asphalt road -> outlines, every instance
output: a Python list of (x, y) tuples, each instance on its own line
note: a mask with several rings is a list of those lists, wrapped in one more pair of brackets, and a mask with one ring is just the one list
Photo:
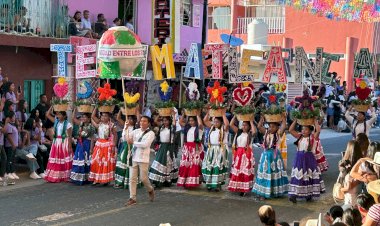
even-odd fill
[[(40, 180), (34, 181), (27, 179), (22, 179), (16, 186), (0, 187), (0, 225), (130, 225), (134, 226), (141, 225), (153, 226), (162, 223), (169, 223), (174, 226), (185, 225), (261, 225), (257, 216), (257, 209), (264, 204), (272, 205), (276, 210), (278, 220), (290, 222), (302, 220), (309, 218), (316, 218), (320, 212), (325, 212), (333, 203), (331, 196), (332, 187), (338, 174), (337, 163), (341, 157), (340, 152), (344, 150), (347, 142), (351, 138), (351, 134), (337, 134), (331, 133), (324, 133), (322, 142), (324, 147), (326, 156), (330, 165), (328, 172), (323, 174), (327, 189), (327, 193), (322, 196), (319, 201), (309, 203), (303, 202), (293, 204), (285, 198), (262, 201), (256, 201), (253, 196), (244, 197), (225, 191), (217, 192), (209, 192), (203, 187), (193, 190), (185, 190), (174, 186), (156, 191), (156, 201), (152, 203), (148, 201), (148, 197), (144, 189), (138, 190), (138, 204), (131, 207), (123, 207), (129, 196), (128, 190), (116, 190), (111, 187), (76, 186), (70, 183), (48, 184)], [(288, 164), (291, 165), (295, 151), (293, 143), (294, 139), (289, 138), (288, 145)], [(380, 140), (380, 130), (374, 130), (371, 136), (371, 140)], [(255, 147), (256, 164), (258, 162), (261, 150)]]

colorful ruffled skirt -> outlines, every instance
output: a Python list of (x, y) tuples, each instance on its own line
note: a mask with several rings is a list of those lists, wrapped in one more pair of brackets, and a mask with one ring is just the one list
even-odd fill
[(203, 146), (201, 143), (190, 142), (186, 142), (182, 149), (182, 155), (180, 163), (178, 181), (176, 186), (181, 186), (187, 188), (192, 187), (196, 187), (200, 185), (202, 180), (202, 170), (201, 172), (202, 165), (202, 161), (204, 157), (204, 153)]
[(65, 182), (69, 180), (72, 167), (72, 161), (73, 163), (72, 155), (69, 148), (69, 142), (68, 138), (64, 139), (60, 138), (55, 138), (52, 144), (50, 153), (46, 170), (46, 175), (45, 180), (52, 183)]
[(324, 153), (323, 147), (320, 140), (316, 141), (318, 142), (316, 147), (315, 158), (317, 162), (318, 166), (320, 169), (321, 173), (324, 172), (326, 172), (328, 170), (329, 166)]
[(177, 182), (178, 178), (178, 167), (174, 156), (174, 152), (172, 149), (174, 144), (166, 143), (161, 143), (159, 149), (156, 153), (155, 159), (150, 167), (148, 176), (151, 181), (155, 185), (159, 187), (163, 185), (167, 186)]
[(293, 166), (291, 175), (291, 179), (289, 187), (289, 198), (303, 199), (310, 200), (314, 197), (314, 198), (319, 197), (321, 193), (325, 192), (325, 186), (323, 181), (321, 178), (321, 173), (314, 155), (312, 152), (306, 151), (308, 152), (302, 151), (297, 151)]
[(105, 139), (98, 139), (95, 145), (92, 156), (91, 161), (90, 173), (89, 177), (89, 181), (93, 181), (95, 183), (101, 183), (103, 184), (111, 182), (114, 180), (114, 176), (116, 163), (115, 158), (115, 152), (113, 142)]
[(74, 154), (73, 163), (71, 174), (70, 176), (71, 182), (76, 184), (81, 185), (88, 183), (88, 179), (90, 170), (90, 156), (91, 140), (87, 139), (79, 139), (77, 144), (76, 149)]
[(120, 187), (127, 189), (128, 189), (129, 183), (129, 171), (128, 162), (132, 148), (132, 145), (128, 145), (128, 143), (126, 142), (122, 142), (119, 146), (119, 148), (116, 166), (115, 177), (115, 186)]
[(211, 145), (208, 149), (204, 159), (202, 163), (202, 173), (204, 181), (208, 189), (216, 189), (216, 188), (220, 189), (221, 185), (225, 184), (225, 180), (227, 175), (228, 166), (227, 151), (226, 147), (222, 147), (219, 145)]
[(269, 149), (264, 151), (261, 155), (255, 182), (252, 192), (259, 196), (266, 198), (275, 198), (285, 196), (288, 192), (288, 186), (289, 184), (287, 174), (285, 170), (284, 163), (279, 150)]
[(230, 176), (230, 180), (228, 186), (228, 190), (235, 192), (249, 192), (253, 189), (254, 173), (254, 169), (255, 163), (252, 150), (251, 148), (238, 147), (233, 156), (233, 161)]

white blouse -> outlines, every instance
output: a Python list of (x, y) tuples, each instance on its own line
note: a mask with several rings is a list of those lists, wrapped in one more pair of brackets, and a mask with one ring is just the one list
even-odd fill
[[(196, 127), (192, 127), (188, 130), (187, 135), (187, 142), (195, 142), (195, 131)], [(199, 140), (202, 138), (203, 132), (202, 130), (199, 130), (199, 137), (198, 135)]]
[[(216, 128), (215, 127), (214, 131), (210, 132), (210, 141), (209, 141), (211, 145), (220, 145), (219, 139), (220, 140), (219, 136), (220, 132), (220, 129)], [(226, 144), (227, 144), (227, 142), (228, 132), (225, 132), (224, 130), (223, 135), (224, 133), (223, 143)]]
[(170, 129), (168, 128), (164, 128), (160, 130), (160, 142), (163, 143), (170, 143)]
[(248, 133), (242, 132), (244, 133), (242, 133), (238, 136), (236, 141), (237, 147), (244, 147), (244, 149), (247, 145), (248, 139)]
[[(57, 133), (56, 136), (62, 136), (63, 132), (64, 124), (64, 122), (58, 122), (57, 125), (57, 131), (56, 129)], [(72, 127), (71, 123), (67, 122), (67, 127), (66, 129), (72, 128)]]
[(98, 131), (98, 137), (101, 139), (108, 139), (110, 136), (110, 130), (112, 129), (109, 124), (105, 124), (101, 123), (99, 126)]
[[(127, 141), (127, 138), (132, 137), (131, 136), (132, 132), (134, 127), (132, 126), (127, 126), (129, 127), (125, 130), (123, 130), (121, 139), (123, 140), (121, 141)], [(127, 136), (128, 134), (128, 137)]]

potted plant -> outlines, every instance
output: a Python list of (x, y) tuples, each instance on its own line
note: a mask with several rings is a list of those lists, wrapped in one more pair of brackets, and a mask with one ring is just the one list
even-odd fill
[(203, 102), (199, 100), (200, 96), (200, 93), (199, 93), (197, 84), (194, 82), (190, 82), (187, 88), (186, 89), (186, 102), (183, 103), (182, 106), (184, 108), (186, 117), (187, 116), (195, 116), (199, 114), (200, 114), (201, 109), (204, 107), (204, 103)]
[(77, 101), (74, 102), (74, 104), (77, 108), (79, 113), (90, 113), (93, 111), (94, 107), (88, 98), (90, 98), (93, 92), (93, 89), (89, 81), (84, 81), (79, 84), (78, 92), (76, 96), (77, 96)]
[(94, 106), (92, 106), (92, 104), (86, 100), (78, 100), (74, 102), (74, 106), (76, 106), (78, 110), (79, 113), (90, 113), (94, 110)]
[(210, 116), (213, 117), (222, 117), (225, 113), (225, 107), (227, 107), (223, 104), (224, 100), (223, 94), (227, 91), (227, 88), (223, 86), (220, 86), (220, 85), (219, 81), (215, 81), (212, 86), (209, 85), (206, 90), (207, 92), (210, 96), (210, 104), (211, 102), (210, 109)]

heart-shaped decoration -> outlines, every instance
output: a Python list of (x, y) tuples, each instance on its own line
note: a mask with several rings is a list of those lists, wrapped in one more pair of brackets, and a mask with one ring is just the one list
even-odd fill
[(67, 94), (69, 89), (68, 84), (65, 80), (64, 78), (59, 78), (57, 83), (53, 86), (53, 90), (56, 96), (60, 98), (64, 98)]
[(234, 100), (238, 105), (245, 106), (250, 103), (251, 100), (253, 96), (253, 92), (252, 88), (248, 87), (237, 87), (233, 92), (233, 96)]

